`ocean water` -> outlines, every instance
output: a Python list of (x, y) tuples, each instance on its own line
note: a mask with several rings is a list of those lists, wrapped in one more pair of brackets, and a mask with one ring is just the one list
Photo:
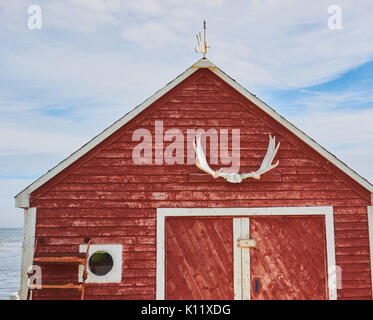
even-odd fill
[(8, 300), (10, 293), (17, 291), (19, 289), (20, 279), (21, 258), (22, 246), (22, 228), (0, 228), (0, 300)]

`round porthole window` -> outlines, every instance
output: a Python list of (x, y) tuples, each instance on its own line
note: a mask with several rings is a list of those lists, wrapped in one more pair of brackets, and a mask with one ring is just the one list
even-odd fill
[(113, 267), (113, 260), (112, 256), (108, 253), (104, 251), (97, 251), (91, 255), (88, 262), (88, 266), (90, 271), (96, 275), (101, 276), (105, 275), (109, 273)]

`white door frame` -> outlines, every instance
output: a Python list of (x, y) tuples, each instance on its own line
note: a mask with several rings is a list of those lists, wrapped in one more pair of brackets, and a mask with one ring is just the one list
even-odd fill
[(233, 251), (234, 275), (234, 300), (251, 300), (251, 287), (250, 260), (250, 248), (240, 248), (237, 246), (238, 240), (243, 239), (250, 239), (250, 219), (247, 217), (240, 218), (233, 218)]
[[(259, 216), (282, 215), (324, 215), (325, 217), (327, 258), (328, 272), (328, 280), (329, 300), (337, 300), (336, 269), (335, 256), (334, 233), (333, 206), (325, 206), (323, 207), (276, 207), (254, 208), (157, 208), (157, 244), (156, 279), (156, 300), (165, 300), (165, 221), (166, 217), (194, 217), (217, 216), (231, 216), (242, 217)], [(234, 293), (235, 299), (250, 299), (249, 295), (242, 296), (242, 286), (237, 280), (242, 274), (241, 264), (234, 263)], [(233, 248), (235, 248), (237, 243), (235, 237), (242, 233), (237, 223), (240, 219), (236, 219), (234, 223), (235, 226), (233, 231), (235, 232)], [(244, 282), (245, 292), (249, 292), (247, 286), (250, 286), (250, 279), (245, 277)], [(240, 250), (235, 250), (234, 255), (241, 255)], [(249, 262), (246, 258), (246, 264), (245, 268), (249, 267)], [(237, 260), (235, 256), (233, 260)]]

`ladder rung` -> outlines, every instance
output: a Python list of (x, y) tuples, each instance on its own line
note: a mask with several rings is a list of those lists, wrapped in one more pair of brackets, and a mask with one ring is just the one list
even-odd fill
[(83, 258), (72, 256), (66, 256), (64, 257), (38, 257), (34, 258), (34, 262), (43, 263), (48, 264), (46, 263), (55, 264), (83, 264), (85, 263), (85, 259)]
[(80, 284), (69, 283), (67, 284), (58, 284), (42, 285), (38, 288), (38, 286), (34, 284), (29, 285), (29, 289), (33, 290), (37, 289), (75, 289), (82, 290), (83, 286), (84, 285)]
[[(30, 300), (32, 290), (49, 289), (78, 289), (81, 293), (81, 300), (84, 300), (85, 290), (85, 284), (87, 277), (87, 266), (91, 241), (88, 237), (84, 240), (87, 244), (87, 249), (85, 253), (75, 253), (75, 255), (63, 255), (63, 253), (58, 254), (54, 253), (55, 256), (46, 256), (44, 252), (44, 256), (37, 256), (37, 250), (39, 241), (43, 243), (42, 239), (37, 239), (35, 242), (34, 256), (33, 263), (36, 264), (73, 264), (71, 265), (84, 264), (83, 277), (83, 282), (81, 283), (50, 284), (43, 285), (29, 284), (27, 294), (27, 300)], [(29, 279), (32, 274), (28, 272)]]

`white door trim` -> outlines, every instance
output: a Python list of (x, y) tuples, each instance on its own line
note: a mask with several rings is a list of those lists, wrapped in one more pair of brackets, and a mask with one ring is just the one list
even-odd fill
[[(260, 216), (273, 215), (325, 215), (327, 256), (328, 274), (328, 280), (329, 300), (337, 300), (337, 287), (335, 281), (336, 268), (335, 263), (334, 228), (333, 211), (333, 207), (329, 206), (324, 207), (276, 207), (254, 208), (157, 208), (157, 252), (156, 275), (156, 300), (165, 300), (165, 221), (166, 217), (173, 216), (173, 217), (198, 216), (202, 217), (207, 216), (229, 216), (246, 217), (260, 215)], [(237, 274), (234, 278), (235, 280), (238, 276)], [(237, 296), (240, 294), (237, 291)]]
[(250, 300), (251, 296), (251, 292), (250, 265), (250, 248), (238, 248), (238, 240), (243, 239), (250, 239), (250, 220), (246, 217), (241, 218), (233, 218), (233, 257), (234, 267), (234, 300)]
[(234, 286), (234, 300), (242, 300), (242, 249), (237, 246), (237, 242), (241, 237), (241, 229), (242, 231), (241, 220), (243, 218), (233, 218), (233, 258), (234, 256), (233, 263), (233, 268), (234, 272), (233, 276)]

